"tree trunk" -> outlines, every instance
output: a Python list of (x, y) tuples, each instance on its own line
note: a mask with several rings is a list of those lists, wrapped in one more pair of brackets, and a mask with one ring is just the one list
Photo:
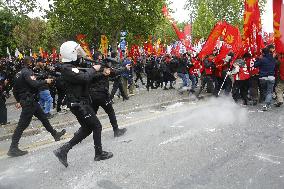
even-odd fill
[(111, 45), (112, 49), (113, 52), (117, 53), (118, 47), (117, 49), (118, 45), (119, 35), (121, 33), (117, 32), (114, 32), (116, 33), (113, 33), (111, 41)]

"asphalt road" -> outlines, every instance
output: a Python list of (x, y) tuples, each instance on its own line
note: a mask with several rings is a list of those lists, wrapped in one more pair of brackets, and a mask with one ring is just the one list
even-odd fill
[[(114, 158), (105, 161), (93, 162), (94, 150), (92, 144), (92, 137), (90, 137), (72, 149), (68, 155), (69, 166), (67, 169), (60, 164), (52, 152), (64, 142), (30, 146), (30, 153), (26, 156), (15, 158), (9, 158), (3, 155), (0, 159), (0, 189), (28, 189), (32, 188), (53, 189), (166, 189), (236, 189), (284, 189), (284, 108), (273, 109), (268, 112), (261, 112), (260, 107), (243, 107), (223, 98), (219, 98), (197, 103), (179, 103), (167, 107), (128, 114), (120, 122), (120, 127), (127, 127), (128, 131), (125, 136), (114, 139), (112, 129), (104, 130), (102, 139), (104, 149), (114, 152)], [(27, 137), (24, 143), (39, 143), (31, 138)], [(67, 135), (67, 139), (72, 135)]]

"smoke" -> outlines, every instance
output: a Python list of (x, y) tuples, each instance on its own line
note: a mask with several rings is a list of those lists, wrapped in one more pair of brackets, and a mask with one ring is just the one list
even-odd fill
[(187, 125), (191, 127), (200, 127), (213, 128), (223, 126), (237, 125), (235, 124), (241, 125), (247, 123), (248, 119), (248, 111), (244, 108), (234, 102), (231, 98), (225, 97), (220, 97), (218, 98), (211, 98), (205, 101), (199, 102), (195, 108), (189, 108), (184, 112), (188, 115), (180, 118), (175, 122), (175, 125)]

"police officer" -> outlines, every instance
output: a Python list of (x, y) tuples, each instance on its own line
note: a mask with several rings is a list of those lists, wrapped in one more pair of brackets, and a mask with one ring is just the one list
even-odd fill
[(37, 101), (38, 88), (44, 85), (49, 84), (53, 81), (51, 79), (41, 80), (37, 80), (32, 71), (29, 67), (31, 64), (31, 57), (26, 56), (23, 61), (24, 65), (22, 70), (16, 74), (15, 79), (15, 83), (13, 89), (13, 93), (15, 98), (17, 102), (16, 106), (18, 109), (22, 106), (22, 111), (20, 117), (20, 119), (12, 137), (12, 142), (9, 150), (8, 155), (12, 157), (22, 156), (28, 153), (27, 151), (23, 151), (18, 148), (18, 144), (23, 132), (29, 125), (32, 119), (33, 115), (37, 117), (41, 121), (43, 125), (46, 129), (54, 137), (55, 141), (59, 141), (61, 137), (66, 133), (65, 128), (61, 132), (57, 132), (51, 125), (42, 109)]
[(106, 152), (102, 150), (101, 137), (102, 126), (90, 104), (89, 91), (89, 84), (96, 75), (97, 71), (101, 68), (101, 65), (96, 65), (91, 68), (82, 70), (77, 68), (80, 59), (79, 56), (84, 56), (86, 55), (84, 51), (80, 45), (73, 41), (69, 41), (62, 44), (60, 48), (60, 53), (62, 57), (62, 62), (64, 63), (62, 67), (62, 76), (65, 83), (66, 89), (67, 104), (71, 111), (76, 117), (81, 126), (72, 139), (57, 150), (54, 150), (54, 154), (65, 167), (68, 167), (67, 154), (71, 148), (93, 133), (93, 137), (95, 150), (95, 156), (94, 160), (97, 161), (108, 159), (114, 155), (110, 152)]
[[(112, 105), (112, 101), (110, 97), (109, 90), (109, 76), (107, 76), (111, 74), (113, 76), (119, 75), (125, 70), (123, 69), (115, 69), (111, 68), (111, 64), (116, 60), (114, 59), (106, 59), (104, 62), (104, 69), (99, 73), (97, 75), (93, 80), (90, 86), (90, 93), (92, 102), (92, 106), (96, 114), (100, 106), (101, 107), (102, 107), (109, 117), (109, 119), (113, 128), (114, 133), (114, 137), (118, 137), (123, 135), (126, 131), (126, 128), (120, 129), (119, 130), (118, 126), (115, 113)], [(126, 69), (130, 70), (130, 66), (129, 64), (126, 68)]]
[[(6, 78), (5, 73), (0, 70), (0, 125), (4, 125), (8, 124), (7, 119), (7, 115), (6, 100), (7, 94), (6, 96), (5, 90), (8, 83), (8, 80)], [(1, 69), (1, 64), (0, 67)]]

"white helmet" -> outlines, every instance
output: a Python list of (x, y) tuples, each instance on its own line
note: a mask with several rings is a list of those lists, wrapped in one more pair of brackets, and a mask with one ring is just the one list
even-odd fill
[(64, 43), (63, 43), (60, 48), (60, 52), (63, 64), (65, 62), (69, 62), (76, 61), (78, 58), (78, 56), (84, 57), (84, 58), (86, 57), (86, 53), (79, 44), (73, 41), (68, 41)]

